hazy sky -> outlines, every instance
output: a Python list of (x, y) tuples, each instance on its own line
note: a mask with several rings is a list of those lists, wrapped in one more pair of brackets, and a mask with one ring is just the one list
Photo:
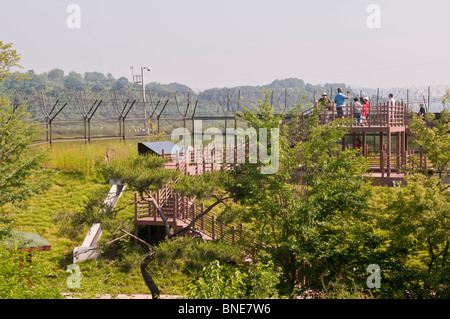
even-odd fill
[[(112, 73), (116, 78), (125, 76), (131, 80), (131, 63), (138, 69), (142, 66), (150, 66), (152, 71), (145, 73), (145, 81), (165, 83), (178, 82), (197, 90), (213, 87), (231, 87), (241, 85), (263, 85), (278, 79), (296, 77), (313, 84), (340, 82), (355, 86), (388, 88), (424, 85), (450, 84), (449, 72), (450, 68), (450, 1), (444, 0), (392, 0), (388, 1), (370, 0), (321, 0), (311, 1), (289, 0), (229, 0), (225, 1), (207, 0), (131, 0), (127, 1), (85, 0), (16, 0), (2, 2), (0, 13), (0, 40), (14, 43), (14, 48), (22, 54), (22, 65), (39, 73), (55, 68), (82, 73), (89, 71)], [(80, 28), (68, 28), (67, 20), (73, 13), (66, 10), (71, 3), (80, 7)], [(368, 28), (367, 21), (374, 12), (366, 12), (369, 4), (376, 4), (380, 9), (380, 28)]]

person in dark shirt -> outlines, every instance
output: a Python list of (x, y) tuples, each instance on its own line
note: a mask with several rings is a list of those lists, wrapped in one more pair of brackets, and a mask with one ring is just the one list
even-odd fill
[(423, 104), (421, 104), (420, 103), (419, 108), (418, 116), (422, 118), (425, 116), (425, 109)]
[(328, 98), (327, 93), (324, 92), (319, 100), (316, 101), (316, 104), (322, 109), (322, 113), (320, 117), (321, 123), (324, 124), (329, 122), (329, 110), (331, 106), (331, 100)]

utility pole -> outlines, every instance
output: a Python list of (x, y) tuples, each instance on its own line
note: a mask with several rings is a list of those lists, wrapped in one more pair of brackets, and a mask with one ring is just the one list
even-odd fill
[(149, 131), (147, 123), (147, 115), (146, 102), (145, 85), (144, 74), (144, 70), (150, 71), (152, 69), (151, 68), (147, 66), (141, 67), (141, 74), (139, 75), (135, 75), (134, 72), (134, 67), (132, 64), (130, 67), (132, 71), (133, 83), (137, 84), (141, 84), (142, 90), (142, 95), (144, 118), (144, 128), (148, 135)]

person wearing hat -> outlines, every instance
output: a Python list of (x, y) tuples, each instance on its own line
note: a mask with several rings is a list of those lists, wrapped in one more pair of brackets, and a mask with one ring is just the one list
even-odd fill
[(322, 96), (318, 101), (317, 99), (316, 103), (327, 106), (328, 108), (330, 101), (330, 99), (328, 97), (326, 92), (325, 91), (322, 95)]
[(327, 123), (329, 119), (329, 111), (331, 103), (330, 99), (328, 97), (326, 92), (324, 92), (319, 100), (316, 101), (316, 103), (322, 110), (323, 108), (322, 118), (321, 122), (323, 123)]

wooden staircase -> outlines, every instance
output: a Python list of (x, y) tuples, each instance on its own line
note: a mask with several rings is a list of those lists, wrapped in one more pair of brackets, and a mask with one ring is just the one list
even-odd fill
[[(202, 203), (198, 204), (196, 198), (190, 198), (174, 193), (170, 187), (171, 183), (167, 183), (163, 188), (152, 194), (167, 219), (169, 226), (175, 232), (187, 226), (193, 221), (195, 217), (203, 213), (206, 206)], [(192, 228), (201, 234), (204, 240), (223, 240), (231, 243), (235, 243), (243, 238), (244, 234), (242, 224), (238, 225), (228, 225), (218, 220), (217, 216), (210, 212), (199, 218), (194, 224)], [(134, 221), (135, 231), (135, 235), (137, 235), (137, 225), (156, 226), (165, 226), (164, 222), (160, 216), (154, 204), (149, 197), (140, 198), (135, 192), (135, 217)], [(187, 235), (194, 235), (195, 233), (191, 232)]]

